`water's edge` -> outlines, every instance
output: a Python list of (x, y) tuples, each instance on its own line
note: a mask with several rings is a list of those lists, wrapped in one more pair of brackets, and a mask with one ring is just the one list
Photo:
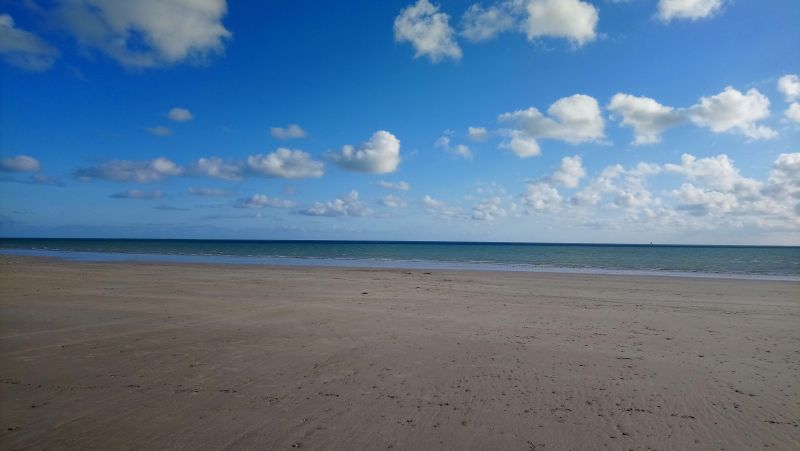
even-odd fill
[(519, 272), (562, 274), (595, 275), (639, 276), (751, 280), (800, 282), (800, 277), (781, 275), (747, 274), (681, 271), (665, 270), (636, 270), (595, 268), (587, 267), (583, 268), (514, 264), (420, 260), (370, 259), (295, 257), (248, 257), (217, 255), (186, 255), (139, 253), (124, 253), (17, 249), (0, 249), (0, 255), (55, 258), (61, 260), (81, 262), (114, 262), (119, 263), (132, 262), (243, 265), (346, 268), (363, 269), (390, 269)]

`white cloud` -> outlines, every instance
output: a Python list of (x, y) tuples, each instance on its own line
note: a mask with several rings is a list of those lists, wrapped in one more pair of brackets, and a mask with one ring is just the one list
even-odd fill
[(517, 128), (505, 132), (511, 138), (500, 145), (510, 149), (520, 157), (534, 156), (539, 154), (539, 146), (536, 140), (544, 138), (563, 141), (574, 144), (601, 140), (604, 136), (604, 127), (605, 123), (597, 101), (593, 97), (577, 94), (572, 96), (562, 98), (552, 104), (547, 110), (549, 117), (544, 115), (537, 109), (533, 107), (523, 110), (501, 114), (497, 119), (502, 122), (513, 122)]
[(681, 166), (673, 165), (668, 169), (683, 176), (688, 182), (681, 185), (679, 189), (673, 190), (670, 194), (677, 202), (677, 209), (693, 217), (702, 218), (702, 224), (718, 227), (725, 225), (740, 228), (748, 225), (763, 229), (778, 228), (796, 230), (800, 223), (800, 209), (797, 204), (800, 197), (800, 153), (782, 154), (774, 161), (767, 181), (759, 181), (742, 176), (731, 160), (724, 155), (708, 158), (698, 159), (691, 155), (683, 155)]
[(800, 153), (785, 153), (779, 155), (773, 163), (773, 166), (769, 176), (769, 180), (772, 184), (783, 185), (791, 185), (800, 188)]
[(213, 188), (201, 188), (189, 187), (187, 190), (188, 193), (196, 196), (209, 197), (228, 197), (231, 193), (229, 190)]
[(690, 120), (696, 125), (709, 128), (715, 133), (730, 132), (738, 132), (752, 139), (769, 139), (777, 136), (777, 132), (768, 127), (755, 123), (769, 116), (770, 100), (756, 89), (750, 89), (745, 94), (729, 86), (719, 94), (708, 97), (701, 97), (698, 103), (689, 108), (688, 112)]
[(452, 153), (467, 160), (472, 160), (473, 156), (471, 149), (467, 146), (463, 144), (459, 144), (448, 150)]
[(694, 156), (689, 154), (682, 154), (680, 165), (672, 164), (664, 164), (664, 170), (670, 173), (674, 173), (682, 175), (689, 181), (696, 182), (709, 187), (726, 191), (733, 190), (738, 186), (751, 184), (745, 178), (741, 176), (733, 161), (726, 154), (721, 154), (714, 157), (702, 158), (698, 159)]
[(406, 200), (400, 197), (392, 195), (386, 195), (377, 202), (381, 205), (390, 208), (401, 208), (406, 206), (407, 204)]
[(307, 178), (318, 178), (322, 176), (324, 172), (324, 167), (323, 163), (312, 159), (309, 154), (300, 150), (292, 150), (284, 148), (280, 148), (276, 151), (266, 155), (253, 155), (248, 157), (247, 162), (247, 166), (253, 173), (270, 177), (274, 177), (290, 179)]
[(696, 20), (712, 16), (719, 11), (725, 2), (725, 0), (659, 0), (658, 7), (658, 15), (663, 21), (668, 22), (674, 19), (681, 19)]
[(540, 37), (554, 37), (567, 38), (577, 46), (581, 46), (596, 39), (596, 28), (599, 16), (596, 8), (590, 4), (579, 0), (528, 0), (527, 7), (528, 16), (524, 26), (528, 39), (533, 40)]
[(794, 122), (800, 125), (800, 103), (796, 102), (792, 102), (789, 106), (784, 112), (785, 117)]
[(402, 191), (408, 191), (411, 189), (411, 185), (407, 182), (403, 181), (393, 182), (384, 181), (380, 181), (376, 183), (379, 186), (386, 189), (390, 189)]
[(281, 140), (285, 140), (303, 138), (307, 137), (307, 132), (301, 127), (297, 124), (291, 124), (284, 128), (280, 127), (273, 127), (270, 129), (271, 135), (277, 139)]
[(330, 151), (325, 154), (328, 159), (344, 169), (357, 172), (376, 173), (388, 173), (396, 171), (400, 161), (400, 142), (394, 135), (387, 131), (376, 131), (368, 141), (356, 147), (346, 144), (340, 152)]
[(35, 158), (25, 155), (19, 155), (17, 156), (0, 159), (0, 171), (13, 172), (38, 172), (40, 169), (40, 162)]
[(499, 197), (493, 197), (482, 201), (472, 207), (471, 217), (475, 220), (484, 220), (491, 221), (498, 218), (504, 217), (507, 215), (507, 211), (503, 206), (503, 200)]
[(451, 219), (463, 216), (461, 208), (450, 206), (445, 202), (434, 198), (429, 195), (425, 195), (423, 199), (423, 205), (425, 208), (426, 213), (442, 219)]
[(451, 140), (449, 136), (449, 131), (446, 131), (445, 134), (438, 138), (434, 145), (435, 147), (439, 147), (447, 152), (465, 159), (468, 160), (472, 160), (473, 156), (471, 149), (467, 146), (463, 144), (458, 144), (454, 146), (451, 145)]
[(710, 190), (696, 186), (690, 183), (683, 183), (680, 188), (671, 192), (672, 196), (678, 199), (679, 203), (678, 208), (692, 215), (698, 216), (702, 216), (710, 214), (721, 214), (730, 212), (738, 206), (738, 200), (734, 193)]
[(453, 29), (449, 24), (449, 16), (439, 11), (439, 6), (431, 4), (428, 0), (418, 0), (415, 4), (404, 8), (396, 18), (394, 24), (395, 39), (399, 42), (410, 42), (415, 48), (415, 57), (426, 56), (433, 62), (437, 62), (447, 58), (459, 60), (463, 54), (455, 39)]
[(450, 135), (451, 131), (445, 131), (445, 134), (441, 136), (435, 141), (434, 146), (434, 147), (441, 148), (445, 150), (448, 150), (451, 144), (451, 139), (449, 135)]
[(504, 2), (485, 8), (479, 4), (472, 4), (463, 15), (461, 21), (461, 26), (462, 30), (460, 34), (467, 39), (474, 42), (482, 41), (492, 39), (498, 34), (515, 27), (517, 21), (516, 12), (513, 7), (512, 2)]
[(633, 127), (635, 136), (634, 145), (653, 144), (661, 141), (661, 133), (666, 129), (681, 123), (684, 119), (681, 113), (673, 108), (662, 105), (651, 98), (634, 96), (627, 94), (619, 93), (614, 95), (607, 107), (622, 124)]
[(83, 180), (90, 180), (95, 179), (115, 181), (136, 182), (143, 183), (160, 181), (165, 179), (170, 176), (179, 175), (183, 173), (183, 169), (173, 162), (163, 157), (161, 157), (147, 161), (115, 160), (109, 161), (97, 166), (78, 169), (75, 173), (76, 177)]
[(275, 208), (291, 208), (295, 206), (295, 201), (280, 199), (268, 196), (264, 194), (253, 194), (252, 196), (245, 198), (239, 199), (234, 206), (237, 208), (262, 208), (266, 207)]
[(240, 180), (242, 177), (243, 169), (240, 164), (223, 160), (217, 157), (210, 157), (208, 158), (200, 158), (189, 168), (188, 173), (195, 176), (206, 176), (226, 180)]
[(370, 209), (360, 200), (357, 191), (352, 191), (331, 201), (325, 202), (315, 202), (309, 207), (298, 211), (299, 214), (311, 216), (344, 217), (356, 217), (365, 216), (371, 213)]
[(172, 134), (172, 130), (168, 127), (164, 126), (155, 126), (147, 129), (148, 132), (156, 136), (160, 136), (163, 137), (168, 136)]
[(540, 180), (535, 182), (529, 182), (527, 186), (527, 192), (522, 197), (525, 205), (530, 210), (537, 212), (552, 212), (558, 210), (562, 203), (562, 199), (557, 189), (548, 183)]
[(781, 77), (778, 81), (777, 86), (780, 92), (783, 93), (787, 102), (792, 102), (800, 98), (800, 77), (794, 74), (788, 74)]
[(7, 14), (0, 14), (0, 56), (8, 63), (27, 70), (36, 71), (44, 71), (52, 67), (59, 54), (58, 50), (50, 45), (41, 38), (35, 34), (16, 27), (13, 18)]
[(488, 137), (488, 130), (484, 127), (477, 127), (469, 126), (468, 129), (468, 135), (471, 140), (476, 141), (485, 141)]
[(146, 200), (159, 199), (165, 196), (163, 192), (159, 190), (149, 191), (143, 191), (135, 189), (132, 189), (127, 191), (113, 194), (109, 197), (123, 199), (133, 199)]
[(169, 119), (173, 121), (180, 122), (184, 122), (189, 121), (193, 119), (193, 114), (187, 109), (179, 107), (174, 107), (167, 114)]
[(107, 0), (66, 0), (61, 3), (57, 13), (58, 18), (83, 46), (97, 48), (124, 66), (143, 68), (174, 64), (187, 60), (202, 60), (224, 51), (224, 41), (232, 36), (221, 21), (227, 10), (226, 0), (145, 0), (129, 1)]
[(583, 207), (600, 205), (605, 195), (609, 195), (611, 199), (611, 206), (630, 210), (646, 208), (658, 203), (647, 187), (646, 182), (647, 177), (660, 173), (662, 167), (645, 163), (640, 163), (631, 169), (626, 170), (623, 166), (617, 164), (605, 168), (590, 183), (575, 194), (569, 201), (574, 205)]
[(573, 188), (578, 186), (581, 180), (586, 174), (586, 172), (582, 165), (582, 160), (580, 156), (577, 155), (572, 157), (566, 157), (562, 158), (561, 166), (558, 169), (552, 176), (552, 180), (556, 183), (564, 187)]
[[(554, 185), (555, 176), (529, 182), (527, 191), (521, 195), (527, 213), (549, 214), (560, 225), (568, 226), (583, 225), (590, 227), (663, 234), (685, 238), (691, 231), (711, 231), (722, 233), (745, 230), (771, 230), (794, 233), (800, 226), (800, 153), (786, 153), (776, 158), (767, 179), (761, 181), (743, 176), (732, 160), (725, 155), (700, 158), (687, 154), (682, 156), (680, 163), (663, 165), (641, 162), (629, 168), (618, 165), (608, 166), (573, 196), (569, 202), (565, 202)], [(659, 174), (664, 175), (659, 185), (668, 187), (678, 178), (675, 187), (653, 192), (648, 189), (648, 180)]]
[(540, 147), (536, 139), (519, 130), (512, 130), (510, 133), (510, 139), (499, 146), (512, 150), (511, 151), (520, 158), (526, 158), (540, 155), (541, 152)]
[(461, 36), (473, 42), (489, 40), (504, 32), (512, 30), (525, 34), (532, 41), (543, 37), (568, 39), (574, 46), (581, 46), (598, 38), (596, 30), (599, 17), (597, 9), (590, 3), (579, 0), (503, 0), (486, 7), (478, 3), (471, 5), (463, 15), (461, 21)]

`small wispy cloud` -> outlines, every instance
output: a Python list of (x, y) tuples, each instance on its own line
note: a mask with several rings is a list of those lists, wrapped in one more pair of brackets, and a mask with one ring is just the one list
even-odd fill
[(165, 197), (165, 195), (162, 191), (158, 190), (150, 191), (143, 191), (135, 189), (131, 189), (123, 192), (117, 193), (110, 195), (110, 197), (118, 199), (133, 199), (146, 200), (159, 199)]

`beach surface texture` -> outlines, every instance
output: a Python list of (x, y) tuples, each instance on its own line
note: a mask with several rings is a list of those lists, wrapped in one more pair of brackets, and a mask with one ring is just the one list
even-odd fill
[(52, 259), (0, 256), (0, 449), (105, 449), (520, 450), (701, 450), (800, 449), (800, 283), (781, 281), (532, 273), (136, 263), (79, 263)]

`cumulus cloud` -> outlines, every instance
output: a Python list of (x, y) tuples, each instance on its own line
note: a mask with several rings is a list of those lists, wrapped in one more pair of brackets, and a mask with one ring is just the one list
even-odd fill
[(16, 155), (18, 156), (9, 157), (0, 159), (0, 171), (11, 172), (38, 172), (40, 169), (40, 164), (37, 159), (26, 155)]
[(515, 128), (505, 131), (508, 138), (500, 146), (511, 149), (516, 155), (522, 157), (537, 156), (540, 151), (537, 139), (553, 139), (575, 144), (601, 140), (604, 136), (604, 129), (605, 123), (597, 101), (592, 97), (580, 94), (562, 98), (552, 104), (547, 110), (548, 116), (543, 115), (539, 110), (533, 107), (523, 110), (500, 114), (498, 121), (514, 123)]
[(484, 127), (477, 127), (469, 126), (468, 129), (468, 136), (471, 140), (476, 141), (485, 141), (488, 137), (488, 130)]
[(525, 34), (532, 41), (543, 37), (568, 39), (573, 45), (581, 46), (596, 39), (597, 35), (596, 29), (599, 18), (597, 9), (589, 3), (581, 0), (504, 0), (485, 7), (480, 4), (472, 4), (461, 18), (461, 36), (473, 42), (489, 40), (506, 31), (514, 30)]
[(787, 102), (791, 102), (800, 99), (800, 77), (794, 74), (788, 74), (781, 77), (778, 81), (777, 86), (779, 91), (784, 95)]
[(699, 159), (690, 154), (682, 154), (680, 164), (665, 164), (664, 169), (670, 173), (680, 174), (690, 181), (700, 183), (705, 186), (726, 191), (734, 190), (736, 188), (743, 185), (752, 185), (749, 181), (740, 175), (738, 168), (736, 168), (733, 161), (726, 154), (721, 154), (714, 157), (701, 158)]
[(213, 188), (201, 188), (189, 187), (187, 190), (188, 193), (196, 196), (209, 197), (226, 197), (232, 194), (229, 190)]
[(295, 201), (287, 200), (271, 197), (264, 194), (253, 194), (252, 196), (240, 199), (233, 205), (237, 208), (263, 208), (267, 207), (274, 208), (291, 208), (295, 206)]
[(471, 149), (467, 146), (463, 144), (458, 144), (455, 146), (448, 150), (451, 153), (467, 160), (472, 160), (473, 156)]
[(27, 70), (39, 72), (44, 71), (52, 67), (59, 54), (58, 50), (50, 45), (36, 34), (18, 28), (10, 14), (0, 14), (0, 54), (7, 63)]
[(687, 183), (683, 183), (680, 188), (671, 192), (672, 196), (679, 200), (678, 208), (695, 216), (702, 216), (710, 214), (721, 214), (730, 212), (737, 207), (738, 199), (733, 193), (710, 190)]
[(357, 191), (352, 191), (329, 202), (315, 202), (307, 208), (298, 210), (298, 213), (302, 215), (313, 216), (340, 217), (359, 217), (369, 215), (371, 211), (359, 198)]
[(795, 123), (800, 124), (800, 103), (796, 102), (792, 102), (789, 106), (784, 112), (784, 116)]
[(273, 127), (270, 129), (271, 135), (275, 138), (280, 140), (284, 140), (304, 138), (307, 136), (307, 132), (301, 127), (297, 124), (291, 124), (286, 127)]
[(398, 196), (390, 195), (386, 195), (377, 202), (381, 205), (390, 208), (401, 208), (406, 206), (407, 204), (406, 200)]
[(779, 155), (773, 163), (769, 176), (769, 182), (774, 185), (785, 185), (800, 189), (800, 153), (784, 153)]
[[(501, 192), (476, 202), (468, 212), (426, 195), (422, 202), (427, 213), (442, 218), (489, 220), (515, 215), (517, 211), (536, 215), (544, 220), (547, 216), (559, 224), (667, 234), (682, 234), (693, 231), (771, 230), (794, 233), (800, 226), (800, 153), (785, 153), (775, 158), (767, 179), (757, 180), (744, 176), (731, 159), (725, 154), (702, 158), (685, 153), (678, 162), (663, 164), (643, 162), (627, 167), (617, 164), (606, 167), (582, 186), (580, 181), (585, 178), (574, 157), (567, 157), (552, 175), (528, 182), (525, 191), (520, 194), (521, 207), (507, 200)], [(558, 185), (580, 187), (568, 200), (559, 191)], [(649, 184), (658, 175), (660, 190), (651, 190)], [(576, 174), (574, 178), (566, 177), (570, 173)]]
[(762, 184), (755, 180), (743, 177), (730, 158), (723, 154), (713, 157), (699, 159), (689, 154), (684, 154), (681, 158), (681, 165), (669, 164), (663, 166), (667, 172), (681, 175), (689, 182), (682, 184), (680, 188), (672, 192), (673, 196), (679, 200), (679, 208), (692, 214), (698, 216), (727, 213), (737, 209), (742, 203), (748, 203), (761, 197)]
[(225, 180), (240, 180), (242, 177), (243, 170), (240, 164), (233, 162), (223, 160), (217, 157), (211, 157), (207, 158), (199, 158), (187, 171), (188, 175), (197, 176), (205, 176)]
[(247, 158), (247, 165), (250, 171), (256, 174), (265, 176), (290, 179), (309, 178), (318, 178), (322, 176), (324, 172), (324, 167), (323, 163), (312, 159), (309, 154), (300, 150), (292, 150), (284, 148), (280, 148), (276, 151), (266, 155), (253, 155)]
[(133, 199), (146, 200), (159, 199), (165, 196), (163, 192), (159, 190), (149, 191), (143, 191), (136, 189), (132, 189), (124, 192), (116, 193), (109, 196), (113, 198), (124, 199)]
[(698, 103), (689, 108), (688, 112), (689, 118), (696, 125), (709, 128), (715, 133), (730, 132), (738, 132), (752, 139), (770, 139), (777, 136), (777, 132), (766, 126), (757, 124), (761, 120), (767, 118), (770, 114), (770, 100), (756, 89), (750, 89), (745, 94), (729, 86), (719, 94), (708, 97), (701, 97)]
[(669, 22), (674, 19), (681, 19), (696, 20), (712, 16), (719, 11), (725, 2), (725, 0), (659, 0), (658, 7), (658, 17), (665, 22)]
[(449, 24), (449, 15), (439, 12), (439, 6), (431, 3), (427, 0), (419, 0), (414, 4), (404, 8), (396, 18), (394, 24), (395, 39), (399, 42), (410, 42), (416, 50), (415, 57), (426, 56), (434, 63), (448, 58), (459, 60), (462, 56), (462, 51), (455, 39), (455, 32)]
[(760, 181), (742, 176), (731, 160), (725, 155), (699, 159), (690, 155), (683, 155), (681, 165), (673, 165), (667, 169), (684, 177), (687, 181), (669, 194), (677, 201), (676, 209), (692, 217), (703, 218), (703, 224), (726, 225), (739, 228), (748, 225), (764, 229), (784, 229), (795, 230), (800, 224), (800, 210), (797, 203), (800, 198), (800, 153), (780, 154), (774, 161), (767, 181)]
[(411, 189), (411, 185), (407, 182), (403, 181), (394, 182), (382, 181), (375, 183), (382, 188), (403, 191), (408, 191)]
[(653, 144), (661, 141), (661, 134), (665, 129), (679, 124), (684, 121), (683, 115), (674, 108), (662, 105), (653, 99), (646, 97), (639, 97), (623, 93), (619, 93), (614, 95), (607, 107), (614, 117), (624, 125), (633, 127), (635, 139), (633, 143), (636, 145)]
[(467, 146), (463, 144), (451, 145), (451, 138), (447, 133), (436, 140), (434, 146), (442, 149), (451, 154), (458, 156), (467, 160), (472, 160), (473, 156), (471, 149)]
[(164, 126), (155, 126), (147, 129), (148, 132), (156, 136), (160, 136), (163, 137), (168, 136), (172, 134), (172, 130), (168, 127)]
[(536, 181), (527, 183), (527, 191), (522, 196), (525, 206), (530, 210), (537, 212), (552, 212), (558, 210), (562, 202), (562, 198), (557, 189), (550, 184), (544, 181)]
[(67, 0), (60, 3), (55, 15), (84, 47), (96, 48), (124, 66), (142, 68), (176, 64), (188, 60), (203, 60), (212, 55), (224, 52), (224, 41), (232, 36), (221, 22), (227, 11), (226, 0), (145, 0), (129, 1), (107, 0)]
[(509, 149), (516, 155), (521, 158), (526, 158), (540, 155), (541, 151), (540, 147), (535, 138), (528, 135), (524, 132), (519, 130), (511, 130), (509, 134), (510, 139), (500, 144), (501, 147)]
[(155, 159), (146, 161), (116, 160), (105, 162), (98, 166), (83, 168), (76, 170), (74, 176), (82, 180), (90, 180), (95, 179), (124, 182), (136, 182), (143, 183), (160, 181), (172, 176), (183, 174), (183, 169), (173, 162), (163, 157), (160, 157)]
[(533, 40), (542, 37), (555, 37), (568, 39), (576, 45), (581, 46), (596, 39), (596, 28), (599, 17), (597, 10), (593, 5), (579, 0), (528, 0), (526, 7), (528, 16), (524, 24), (524, 28), (529, 40)]
[(629, 210), (647, 208), (655, 205), (657, 201), (647, 186), (647, 178), (661, 172), (661, 166), (644, 163), (640, 163), (634, 167), (626, 170), (622, 165), (612, 165), (605, 168), (586, 186), (576, 193), (570, 200), (570, 204), (583, 207), (600, 205), (606, 195), (611, 198), (610, 206)]
[(586, 172), (582, 165), (582, 160), (580, 156), (577, 155), (572, 157), (566, 157), (562, 158), (561, 165), (552, 176), (552, 180), (557, 184), (565, 187), (572, 188), (579, 186), (580, 181), (586, 174)]
[(800, 77), (794, 74), (787, 74), (779, 78), (777, 85), (778, 89), (785, 97), (786, 102), (791, 103), (784, 112), (784, 116), (791, 121), (800, 125), (800, 103), (796, 102), (796, 100), (800, 99)]
[(422, 202), (426, 212), (427, 213), (441, 219), (451, 219), (463, 216), (462, 209), (458, 207), (449, 206), (446, 202), (434, 198), (429, 195), (425, 195)]
[(502, 2), (485, 8), (480, 4), (474, 4), (469, 7), (463, 15), (461, 21), (461, 35), (467, 39), (474, 42), (482, 41), (492, 39), (500, 33), (513, 28), (518, 21), (517, 12), (513, 6), (512, 2)]
[(471, 214), (471, 218), (475, 220), (490, 221), (506, 216), (507, 212), (503, 205), (503, 200), (499, 197), (493, 197), (481, 201), (472, 207)]
[(376, 131), (368, 141), (356, 147), (346, 144), (341, 151), (330, 151), (326, 153), (326, 158), (344, 169), (357, 172), (374, 173), (388, 173), (396, 171), (400, 161), (400, 142), (394, 135), (387, 131)]
[(168, 118), (173, 121), (178, 122), (182, 122), (191, 121), (193, 118), (193, 114), (187, 109), (179, 107), (173, 107), (167, 114)]

